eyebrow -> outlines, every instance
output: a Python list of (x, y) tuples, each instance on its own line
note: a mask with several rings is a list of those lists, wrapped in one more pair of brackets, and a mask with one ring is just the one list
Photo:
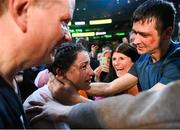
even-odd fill
[(91, 62), (89, 61), (83, 61), (78, 64), (76, 65), (80, 66), (84, 64), (87, 64)]
[(86, 64), (90, 63), (90, 61), (82, 61), (84, 62), (80, 62), (79, 65)]
[(137, 34), (138, 33), (141, 35), (149, 35), (149, 32), (145, 32), (137, 31), (133, 29), (132, 30), (131, 32), (133, 32)]
[(91, 62), (89, 61), (83, 61), (79, 63), (75, 63), (72, 65), (77, 66), (81, 66), (83, 64), (87, 64)]

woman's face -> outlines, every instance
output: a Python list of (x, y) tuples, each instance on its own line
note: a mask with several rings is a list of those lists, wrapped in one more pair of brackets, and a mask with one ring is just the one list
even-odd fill
[(128, 72), (131, 67), (132, 67), (133, 63), (130, 57), (127, 56), (122, 53), (118, 52), (114, 52), (112, 56), (112, 64), (118, 77), (122, 76)]
[(90, 66), (90, 59), (88, 53), (85, 51), (80, 51), (82, 52), (78, 52), (77, 57), (74, 63), (73, 64), (66, 73), (67, 74), (65, 74), (68, 79), (73, 82), (77, 89), (78, 90), (86, 90), (90, 88), (89, 84), (91, 83), (91, 80), (94, 74), (94, 73), (91, 67)]

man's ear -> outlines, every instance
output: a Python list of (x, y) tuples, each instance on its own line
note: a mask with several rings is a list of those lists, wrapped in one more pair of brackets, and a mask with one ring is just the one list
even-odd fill
[(28, 5), (30, 1), (28, 0), (9, 0), (9, 6), (8, 4), (10, 12), (17, 25), (19, 26), (22, 31), (22, 32), (26, 32), (27, 30), (27, 13)]
[(173, 28), (172, 27), (168, 27), (168, 29), (167, 27), (163, 33), (163, 39), (166, 40), (167, 40), (171, 38), (173, 32)]

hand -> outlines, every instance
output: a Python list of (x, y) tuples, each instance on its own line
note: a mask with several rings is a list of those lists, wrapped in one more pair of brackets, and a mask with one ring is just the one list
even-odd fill
[(79, 96), (78, 92), (72, 82), (67, 79), (67, 78), (62, 76), (57, 78), (51, 73), (49, 73), (49, 77), (48, 86), (54, 98), (58, 101), (63, 104), (70, 105), (75, 104), (80, 102), (76, 102), (79, 100), (80, 94)]
[(98, 47), (97, 45), (93, 45), (91, 46), (91, 50), (90, 54), (91, 52), (91, 57), (95, 58), (96, 56), (97, 51)]
[(98, 66), (94, 71), (95, 77), (95, 81), (100, 81), (100, 75), (102, 71), (101, 66)]
[(96, 45), (92, 45), (91, 47), (91, 51), (95, 54), (96, 52), (99, 47)]
[(67, 106), (61, 105), (61, 104), (54, 101), (49, 97), (45, 95), (41, 94), (41, 95), (44, 99), (47, 102), (43, 103), (39, 102), (31, 101), (28, 103), (32, 106), (31, 107), (26, 109), (26, 113), (37, 113), (37, 115), (33, 116), (30, 120), (30, 125), (32, 125), (38, 121), (42, 119), (46, 119), (54, 122), (55, 123), (63, 122), (67, 119), (66, 118), (71, 110), (72, 108), (72, 106)]

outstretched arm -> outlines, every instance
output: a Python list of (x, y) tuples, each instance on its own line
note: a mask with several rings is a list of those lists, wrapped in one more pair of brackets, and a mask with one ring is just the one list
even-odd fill
[(125, 75), (121, 77), (116, 79), (109, 83), (105, 83), (99, 82), (91, 83), (91, 88), (88, 90), (87, 91), (88, 95), (93, 96), (111, 96), (115, 94), (119, 93), (132, 87), (136, 85), (137, 83), (137, 78), (134, 76), (128, 73), (126, 74)]
[(180, 101), (176, 99), (179, 97), (180, 87), (180, 79), (179, 82), (175, 82), (168, 85), (166, 88), (159, 91), (146, 91), (141, 93), (137, 96), (125, 95), (117, 96), (104, 99), (98, 101), (79, 104), (72, 106), (64, 106), (53, 101), (49, 101), (45, 104), (41, 106), (33, 106), (35, 107), (28, 110), (42, 111), (40, 115), (36, 116), (33, 120), (37, 120), (43, 118), (41, 117), (46, 117), (51, 120), (58, 121), (62, 121), (66, 122), (70, 124), (71, 128), (176, 128), (180, 126), (179, 119), (180, 113), (179, 109)]

